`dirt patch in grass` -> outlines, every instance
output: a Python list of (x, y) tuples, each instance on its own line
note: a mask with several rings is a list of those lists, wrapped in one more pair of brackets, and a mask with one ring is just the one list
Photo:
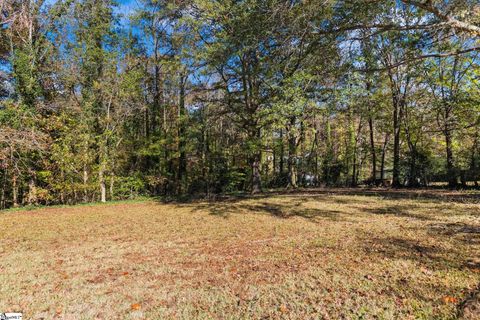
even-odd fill
[(0, 311), (23, 311), (26, 319), (211, 319), (305, 319), (309, 318), (340, 319), (455, 319), (460, 316), (475, 317), (476, 291), (480, 282), (480, 207), (476, 201), (478, 194), (454, 192), (452, 201), (444, 200), (440, 191), (434, 191), (434, 196), (405, 191), (394, 196), (376, 191), (346, 189), (268, 196), (212, 202), (196, 202), (181, 204), (163, 204), (152, 201), (101, 206), (44, 209), (0, 214)]

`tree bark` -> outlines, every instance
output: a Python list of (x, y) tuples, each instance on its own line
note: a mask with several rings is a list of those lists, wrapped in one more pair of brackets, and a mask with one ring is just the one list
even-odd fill
[(3, 182), (1, 195), (0, 200), (0, 208), (3, 209), (6, 207), (6, 203), (5, 205), (6, 200), (5, 193), (7, 185), (7, 176), (8, 172), (6, 168), (5, 171), (3, 173)]
[[(63, 186), (60, 192), (60, 200), (62, 204), (65, 204), (65, 189)], [(62, 168), (61, 173), (61, 179), (62, 185), (64, 186), (66, 185), (64, 171)]]
[(475, 187), (479, 187), (478, 181), (479, 175), (478, 171), (479, 169), (477, 161), (477, 155), (479, 143), (479, 135), (478, 131), (476, 131), (474, 139), (474, 141), (471, 154), (471, 159), (470, 168), (471, 176), (474, 182)]
[(157, 128), (157, 115), (159, 111), (161, 105), (161, 101), (160, 78), (160, 68), (158, 64), (158, 54), (156, 50), (155, 52), (155, 56), (154, 77), (154, 86), (153, 84), (154, 93), (153, 102), (150, 119), (150, 124), (152, 132), (156, 132)]
[(468, 33), (473, 37), (476, 38), (480, 37), (480, 27), (472, 23), (461, 21), (450, 15), (450, 11), (443, 12), (431, 1), (409, 0), (401, 0), (403, 3), (412, 5), (427, 11), (433, 14), (445, 24), (449, 25), (449, 26), (458, 31), (462, 31)]
[(100, 165), (99, 174), (99, 179), (101, 198), (101, 202), (104, 203), (106, 202), (106, 187), (104, 174), (105, 172), (105, 166), (103, 163)]
[(458, 183), (457, 178), (457, 176), (454, 163), (452, 145), (452, 141), (451, 132), (449, 129), (447, 123), (444, 132), (446, 147), (446, 167), (448, 183), (449, 187), (456, 187)]
[(326, 154), (324, 160), (324, 164), (323, 168), (324, 174), (324, 182), (328, 185), (329, 185), (337, 181), (331, 181), (331, 175), (332, 163), (334, 159), (334, 153), (332, 139), (332, 132), (330, 121), (330, 114), (327, 114), (325, 129), (326, 149)]
[(114, 200), (114, 183), (115, 177), (113, 173), (111, 173), (110, 178), (110, 184), (109, 188), (110, 198), (112, 200)]
[(295, 189), (298, 187), (297, 182), (297, 170), (296, 161), (297, 155), (298, 139), (295, 134), (295, 129), (294, 127), (297, 119), (293, 116), (290, 120), (288, 132), (289, 135), (288, 140), (289, 153), (288, 162), (288, 183), (287, 188)]
[(32, 175), (30, 178), (28, 186), (29, 186), (28, 197), (27, 201), (28, 205), (32, 205), (37, 204), (37, 194), (36, 187), (35, 178), (32, 173)]
[(393, 160), (392, 185), (392, 187), (397, 188), (401, 186), (400, 177), (400, 135), (401, 127), (400, 123), (401, 115), (401, 107), (400, 103), (399, 98), (395, 92), (393, 95), (393, 123), (394, 137)]
[(284, 171), (284, 151), (283, 134), (283, 129), (280, 129), (280, 158), (279, 163), (280, 161), (279, 167), (279, 171), (280, 177), (283, 177)]
[(354, 186), (355, 182), (356, 166), (355, 151), (356, 140), (355, 133), (355, 127), (354, 120), (353, 107), (350, 105), (348, 109), (348, 126), (347, 130), (348, 134), (347, 151), (347, 170), (350, 182), (347, 182), (347, 185)]
[(186, 136), (185, 138), (186, 131), (185, 124), (186, 120), (185, 97), (185, 76), (182, 74), (180, 77), (180, 82), (179, 105), (179, 128), (178, 132), (179, 138), (179, 153), (178, 176), (178, 182), (179, 184), (178, 193), (183, 193), (185, 188), (186, 180), (187, 168), (186, 145)]
[(371, 166), (372, 164), (371, 171), (371, 177), (372, 175), (371, 181), (376, 185), (377, 185), (376, 166), (377, 168), (376, 159), (376, 153), (374, 135), (374, 122), (372, 116), (370, 115), (368, 120), (369, 126), (370, 147), (371, 151)]
[(13, 172), (12, 177), (12, 197), (13, 207), (17, 207), (19, 206), (18, 201), (18, 191), (17, 180), (17, 176), (15, 172)]
[[(371, 94), (372, 80), (372, 76), (371, 72), (366, 74), (365, 88), (368, 94), (369, 94), (367, 102), (368, 121), (369, 129), (370, 148), (371, 158), (371, 182), (376, 185), (378, 185), (377, 177), (376, 173), (377, 163), (377, 157), (375, 145), (374, 120), (373, 115)], [(365, 41), (362, 42), (362, 47), (366, 63), (367, 68), (370, 69), (373, 65), (372, 61), (373, 57), (372, 52), (372, 47), (368, 37), (365, 37)]]
[(354, 150), (353, 157), (352, 170), (351, 183), (351, 187), (356, 187), (357, 185), (357, 160), (356, 147)]
[(384, 184), (385, 176), (385, 167), (386, 151), (389, 139), (389, 134), (388, 132), (385, 136), (385, 138), (382, 149), (381, 161), (380, 174), (381, 174), (380, 179), (382, 184)]
[(88, 173), (86, 165), (84, 165), (83, 176), (83, 196), (83, 202), (88, 202)]
[(261, 193), (262, 191), (261, 180), (260, 165), (261, 157), (260, 153), (256, 153), (252, 158), (251, 160), (252, 176), (252, 191), (251, 189), (252, 194)]

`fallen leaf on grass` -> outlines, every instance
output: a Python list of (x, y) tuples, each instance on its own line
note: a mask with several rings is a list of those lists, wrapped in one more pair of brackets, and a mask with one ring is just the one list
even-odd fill
[(139, 310), (141, 309), (141, 305), (139, 303), (135, 303), (131, 305), (131, 310)]
[(288, 309), (285, 305), (281, 305), (279, 308), (280, 312), (285, 313), (289, 312), (288, 311)]
[(457, 303), (458, 301), (455, 297), (447, 296), (448, 297), (444, 297), (443, 300), (445, 304), (452, 303)]

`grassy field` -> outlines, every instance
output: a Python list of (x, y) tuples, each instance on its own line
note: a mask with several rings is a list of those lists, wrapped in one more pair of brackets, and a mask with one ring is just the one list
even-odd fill
[(299, 193), (217, 201), (163, 204), (155, 201), (63, 208), (50, 208), (0, 213), (0, 312), (23, 311), (25, 319), (370, 319), (478, 319), (480, 272), (480, 194), (442, 191), (367, 191), (347, 189), (308, 191)]

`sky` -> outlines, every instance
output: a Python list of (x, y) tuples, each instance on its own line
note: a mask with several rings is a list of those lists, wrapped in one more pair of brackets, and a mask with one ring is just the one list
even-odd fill
[[(136, 0), (117, 0), (118, 6), (117, 10), (116, 8), (117, 13), (119, 13), (125, 16), (127, 16), (137, 8), (138, 8), (139, 5)], [(56, 0), (51, 0), (54, 1)]]
[[(136, 0), (116, 0), (118, 4), (117, 13), (120, 13), (124, 15), (128, 15), (130, 13), (136, 8), (139, 6), (139, 5)], [(46, 0), (44, 5), (49, 5), (53, 4), (57, 2), (57, 0)]]

